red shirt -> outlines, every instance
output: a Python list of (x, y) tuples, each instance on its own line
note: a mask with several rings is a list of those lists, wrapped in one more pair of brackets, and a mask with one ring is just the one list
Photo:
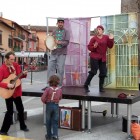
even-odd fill
[[(0, 87), (5, 88), (7, 88), (8, 83), (3, 83), (2, 81), (3, 79), (7, 79), (11, 73), (10, 72), (8, 67), (4, 64), (0, 67)], [(22, 89), (20, 84), (18, 87), (17, 86), (14, 92), (13, 97), (15, 98), (19, 96), (22, 96)], [(18, 65), (18, 64), (14, 62), (13, 65), (15, 69), (15, 75), (19, 75), (22, 71), (21, 70), (20, 65)], [(28, 75), (23, 75), (19, 78), (22, 79), (20, 78), (24, 78)]]
[(46, 104), (46, 103), (50, 102), (59, 103), (59, 99), (60, 101), (62, 98), (62, 89), (58, 88), (55, 92), (53, 96), (54, 89), (53, 91), (52, 88), (55, 89), (58, 87), (50, 87), (46, 89), (43, 94), (41, 98), (42, 102)]
[[(103, 35), (103, 37), (101, 39), (96, 36), (92, 37), (88, 45), (88, 49), (91, 51), (90, 56), (91, 58), (96, 59), (102, 59), (102, 62), (106, 62), (106, 56), (107, 48), (112, 48), (114, 44), (114, 39), (109, 39), (108, 35)], [(98, 44), (97, 48), (95, 48), (93, 47), (95, 42), (99, 43)]]

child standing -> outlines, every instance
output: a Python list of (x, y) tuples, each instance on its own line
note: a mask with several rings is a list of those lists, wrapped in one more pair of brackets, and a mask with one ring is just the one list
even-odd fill
[(45, 135), (46, 139), (47, 140), (58, 140), (58, 128), (59, 112), (59, 102), (62, 98), (62, 89), (58, 88), (58, 87), (60, 80), (58, 76), (54, 75), (52, 75), (49, 79), (49, 81), (48, 82), (50, 87), (46, 88), (41, 98), (42, 102), (46, 104), (46, 124), (47, 134)]

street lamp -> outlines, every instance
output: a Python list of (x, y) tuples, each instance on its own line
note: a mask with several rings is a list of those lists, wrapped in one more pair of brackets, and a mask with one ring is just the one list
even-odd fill
[(23, 49), (21, 52), (22, 58), (22, 72), (24, 69), (24, 57), (25, 53)]

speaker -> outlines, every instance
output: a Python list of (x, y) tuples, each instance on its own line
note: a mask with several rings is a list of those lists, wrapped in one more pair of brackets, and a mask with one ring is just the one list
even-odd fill
[(72, 130), (81, 131), (82, 129), (82, 123), (81, 125), (82, 119), (82, 113), (81, 109), (77, 108), (79, 107), (75, 108), (73, 106), (72, 111), (72, 126), (71, 124)]

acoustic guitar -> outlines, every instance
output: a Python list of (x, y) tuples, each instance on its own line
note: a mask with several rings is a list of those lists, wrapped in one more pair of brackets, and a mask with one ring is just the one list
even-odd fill
[(21, 73), (20, 74), (16, 76), (15, 74), (10, 74), (8, 78), (2, 80), (2, 83), (5, 83), (10, 84), (8, 83), (13, 84), (14, 84), (14, 88), (6, 88), (8, 89), (0, 87), (0, 96), (5, 99), (6, 99), (10, 98), (13, 94), (15, 90), (15, 88), (19, 86), (21, 84), (21, 80), (19, 79), (23, 74), (23, 72)]

